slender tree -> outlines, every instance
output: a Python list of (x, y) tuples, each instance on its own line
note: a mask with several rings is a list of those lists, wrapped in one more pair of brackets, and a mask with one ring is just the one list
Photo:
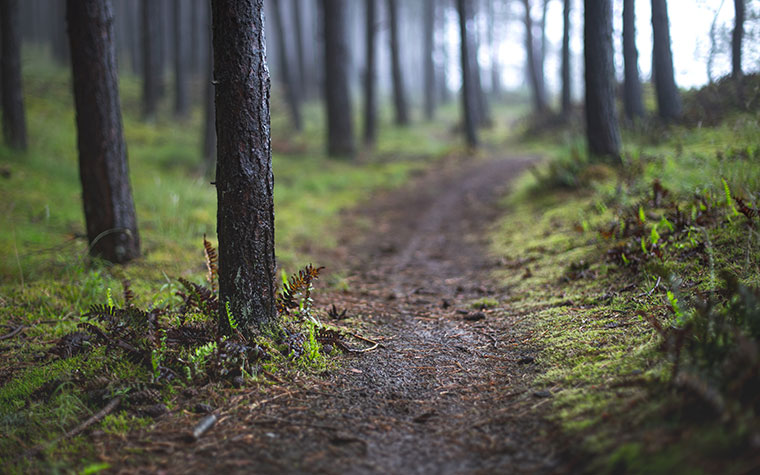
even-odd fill
[(366, 27), (365, 29), (366, 41), (365, 45), (366, 49), (366, 64), (364, 74), (364, 144), (369, 145), (374, 144), (376, 137), (376, 96), (375, 92), (376, 58), (375, 59), (376, 0), (366, 0)]
[(638, 65), (638, 53), (636, 43), (635, 14), (635, 0), (624, 0), (623, 19), (623, 40), (624, 62), (624, 106), (626, 118), (631, 121), (644, 116), (644, 107), (642, 97), (642, 90)]
[(434, 44), (434, 31), (435, 9), (434, 0), (424, 0), (423, 27), (423, 42), (424, 46), (423, 61), (424, 91), (424, 115), (427, 120), (432, 120), (435, 112), (435, 94), (436, 90), (435, 83), (435, 73), (433, 56)]
[(572, 6), (572, 0), (564, 0), (563, 11), (563, 29), (561, 71), (562, 88), (561, 93), (561, 111), (563, 116), (566, 117), (570, 115), (572, 105), (571, 102), (571, 85), (570, 62), (570, 14)]
[(495, 37), (495, 32), (496, 14), (494, 6), (495, 6), (496, 0), (487, 0), (488, 11), (487, 12), (487, 19), (488, 23), (487, 30), (487, 37), (490, 52), (491, 66), (490, 70), (491, 74), (491, 87), (490, 94), (494, 99), (498, 99), (501, 95), (501, 66), (499, 63), (496, 38)]
[(246, 334), (253, 335), (258, 328), (276, 323), (273, 182), (270, 139), (269, 76), (266, 61), (263, 10), (263, 0), (212, 0), (214, 74), (217, 84), (215, 96), (218, 145), (216, 180), (218, 202), (217, 227), (219, 242), (220, 326), (227, 330), (228, 322), (225, 306), (229, 304), (230, 309)]
[(397, 0), (387, 0), (387, 7), (390, 27), (389, 36), (391, 58), (392, 78), (395, 118), (396, 125), (403, 126), (409, 124), (409, 116), (400, 57), (400, 48), (398, 40), (398, 7)]
[(174, 112), (176, 117), (183, 118), (187, 116), (188, 110), (187, 74), (185, 41), (186, 41), (184, 16), (185, 5), (191, 5), (181, 0), (173, 0), (173, 14), (172, 16), (174, 24), (173, 33), (174, 58), (175, 100)]
[(476, 12), (477, 3), (473, 0), (469, 0), (469, 4), (467, 8), (468, 40), (470, 43), (468, 47), (469, 55), (469, 65), (475, 102), (474, 107), (474, 117), (476, 126), (487, 126), (491, 121), (490, 110), (487, 98), (482, 87), (481, 70), (478, 58), (478, 53), (480, 44), (479, 37), (479, 31)]
[(475, 91), (473, 84), (472, 71), (470, 67), (470, 55), (467, 23), (468, 17), (469, 0), (457, 0), (457, 8), (459, 16), (460, 43), (461, 53), (462, 89), (462, 101), (463, 125), (468, 146), (473, 148), (478, 145), (478, 141), (474, 108), (477, 100), (475, 96)]
[(533, 29), (533, 25), (530, 0), (523, 0), (523, 4), (525, 12), (524, 20), (525, 28), (525, 44), (526, 58), (533, 99), (534, 111), (540, 114), (546, 113), (547, 105), (545, 94), (539, 69), (539, 63), (534, 46)]
[(160, 12), (161, 4), (156, 0), (141, 0), (141, 44), (143, 64), (142, 63), (143, 81), (143, 117), (148, 120), (154, 120), (162, 87), (162, 68), (160, 58), (160, 21), (161, 17)]
[(674, 78), (674, 74), (667, 6), (666, 0), (651, 0), (653, 35), (653, 56), (655, 85), (659, 116), (666, 121), (677, 120), (681, 117), (682, 109), (680, 94)]
[(58, 65), (64, 66), (68, 66), (70, 58), (69, 45), (66, 34), (66, 10), (65, 3), (60, 1), (55, 1), (44, 4), (48, 14), (47, 17), (50, 23), (47, 28), (47, 32), (50, 42), (52, 57)]
[(743, 74), (742, 69), (742, 44), (744, 33), (745, 9), (745, 0), (734, 0), (735, 10), (735, 22), (732, 34), (732, 77), (735, 79), (741, 79)]
[(620, 160), (620, 146), (621, 142), (615, 107), (615, 90), (612, 36), (612, 15), (611, 0), (585, 0), (584, 17), (584, 40), (587, 140), (591, 157), (606, 159), (617, 164)]
[(123, 263), (139, 256), (139, 240), (135, 212), (130, 185), (118, 90), (117, 67), (114, 47), (113, 14), (110, 0), (67, 0), (67, 15), (71, 60), (79, 155), (79, 169), (82, 186), (85, 219), (91, 254), (116, 263)]
[(540, 25), (540, 43), (539, 54), (537, 55), (538, 63), (537, 70), (538, 70), (541, 87), (544, 91), (544, 95), (546, 95), (545, 72), (545, 62), (547, 50), (547, 41), (546, 28), (549, 0), (543, 0), (542, 5), (542, 13)]
[(297, 78), (297, 83), (303, 98), (308, 88), (306, 73), (306, 69), (304, 48), (302, 12), (300, 0), (293, 0), (291, 7), (292, 7), (293, 17), (293, 26), (295, 33), (295, 47), (297, 63), (297, 74), (295, 75)]
[(349, 81), (349, 49), (347, 43), (346, 0), (322, 0), (322, 7), (323, 30), (324, 38), (324, 78), (325, 94), (327, 106), (328, 154), (332, 156), (352, 156), (355, 151)]
[(2, 101), (3, 133), (6, 144), (13, 148), (20, 150), (25, 150), (27, 146), (27, 135), (24, 103), (23, 99), (21, 61), (20, 51), (21, 47), (21, 38), (19, 10), (19, 0), (0, 0), (0, 31), (2, 47), (0, 54), (0, 81)]
[(288, 49), (286, 41), (284, 24), (279, 1), (276, 0), (271, 3), (275, 26), (275, 31), (277, 36), (278, 54), (280, 70), (280, 75), (285, 90), (286, 98), (290, 112), (293, 127), (299, 132), (302, 128), (302, 123), (300, 107), (300, 99), (297, 88), (298, 88), (296, 75), (290, 66), (288, 58)]
[(205, 25), (207, 33), (204, 48), (206, 52), (206, 73), (204, 93), (205, 105), (205, 118), (203, 142), (203, 155), (206, 174), (215, 174), (216, 162), (217, 139), (216, 130), (215, 96), (212, 33), (211, 16), (211, 6), (209, 1), (205, 6), (207, 14), (206, 17), (207, 24)]

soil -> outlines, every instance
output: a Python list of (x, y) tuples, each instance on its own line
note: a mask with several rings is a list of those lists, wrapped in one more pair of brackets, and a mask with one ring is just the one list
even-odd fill
[(316, 307), (345, 309), (351, 320), (331, 322), (356, 329), (381, 343), (377, 350), (343, 356), (339, 370), (263, 388), (242, 389), (215, 409), (220, 421), (196, 443), (184, 439), (203, 415), (192, 414), (190, 404), (199, 401), (189, 393), (187, 408), (180, 407), (158, 420), (152, 427), (125, 440), (105, 439), (99, 446), (102, 456), (116, 471), (186, 473), (401, 473), (405, 474), (494, 473), (560, 473), (570, 470), (553, 428), (544, 417), (550, 406), (551, 394), (531, 384), (539, 369), (533, 362), (534, 348), (525, 343), (530, 327), (509, 314), (509, 290), (488, 278), (496, 260), (487, 255), (489, 227), (505, 210), (497, 205), (511, 181), (532, 162), (531, 158), (504, 158), (444, 164), (434, 171), (416, 177), (408, 187), (375, 197), (369, 205), (347, 214), (342, 248), (328, 257), (334, 273), (336, 267), (347, 275), (347, 290), (320, 292)]

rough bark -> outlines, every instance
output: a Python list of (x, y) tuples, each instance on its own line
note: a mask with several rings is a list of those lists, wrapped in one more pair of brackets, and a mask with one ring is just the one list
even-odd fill
[(623, 19), (623, 41), (624, 63), (624, 106), (626, 118), (631, 121), (644, 116), (644, 107), (642, 97), (642, 90), (638, 65), (638, 53), (636, 43), (635, 12), (635, 0), (624, 0)]
[(141, 0), (141, 37), (143, 85), (143, 119), (154, 121), (162, 87), (162, 76), (160, 56), (160, 3), (155, 0)]
[(391, 57), (392, 80), (394, 104), (395, 120), (396, 125), (403, 126), (409, 124), (409, 115), (400, 58), (400, 46), (398, 40), (398, 9), (397, 0), (387, 0), (387, 7), (390, 27), (389, 34), (389, 38)]
[(572, 6), (572, 0), (564, 0), (563, 11), (563, 33), (561, 58), (561, 78), (562, 82), (561, 99), (561, 109), (562, 115), (566, 117), (570, 114), (572, 105), (571, 90), (570, 57), (570, 14)]
[(24, 103), (23, 98), (21, 60), (20, 52), (21, 46), (21, 38), (19, 8), (19, 0), (0, 0), (0, 31), (2, 46), (0, 54), (0, 80), (2, 105), (3, 133), (6, 144), (15, 149), (22, 150), (27, 149), (27, 135)]
[(322, 11), (324, 42), (324, 78), (325, 94), (327, 106), (328, 152), (329, 156), (344, 157), (352, 157), (355, 151), (349, 78), (349, 51), (347, 43), (346, 18), (346, 0), (322, 0)]
[(734, 0), (735, 10), (735, 22), (732, 34), (732, 77), (735, 79), (741, 79), (743, 74), (742, 69), (742, 44), (744, 33), (745, 7), (745, 0)]
[(615, 87), (612, 36), (612, 15), (611, 0), (585, 0), (584, 23), (584, 41), (587, 138), (590, 156), (595, 159), (605, 159), (616, 164), (620, 162), (620, 146), (621, 142), (615, 107)]
[(185, 7), (181, 5), (188, 5), (185, 0), (173, 0), (173, 11), (172, 13), (174, 25), (173, 33), (174, 53), (175, 97), (175, 103), (174, 112), (176, 117), (181, 118), (185, 118), (188, 113), (187, 69), (186, 68), (186, 49), (184, 43), (186, 40), (184, 16)]
[(433, 57), (435, 8), (434, 0), (424, 0), (423, 27), (423, 41), (424, 45), (423, 60), (424, 88), (424, 115), (427, 120), (433, 120), (435, 112), (435, 73)]
[(659, 116), (666, 121), (678, 120), (681, 116), (682, 112), (680, 93), (675, 82), (672, 56), (667, 7), (666, 0), (651, 0), (653, 35), (653, 56), (655, 85)]
[(477, 100), (475, 96), (475, 90), (472, 83), (473, 81), (470, 65), (470, 55), (467, 23), (468, 17), (469, 0), (457, 0), (457, 8), (459, 16), (460, 43), (461, 53), (462, 89), (462, 101), (463, 125), (466, 141), (469, 147), (476, 147), (478, 143), (474, 109)]
[(72, 72), (79, 155), (79, 169), (82, 186), (85, 219), (91, 254), (116, 263), (123, 263), (139, 256), (139, 238), (134, 207), (130, 185), (118, 90), (117, 67), (113, 41), (113, 14), (110, 0), (68, 0), (66, 4), (70, 49), (72, 53)]
[(218, 148), (216, 182), (218, 202), (217, 227), (219, 243), (220, 327), (228, 329), (225, 305), (229, 302), (229, 307), (245, 334), (252, 335), (260, 328), (276, 323), (273, 182), (271, 159), (269, 97), (270, 80), (266, 62), (263, 10), (263, 0), (211, 0), (212, 11), (216, 117)]
[(275, 31), (277, 36), (278, 54), (280, 73), (285, 92), (287, 102), (291, 117), (292, 124), (295, 130), (300, 131), (302, 128), (302, 122), (300, 108), (300, 99), (298, 93), (297, 79), (291, 67), (288, 58), (288, 51), (285, 34), (285, 29), (279, 1), (276, 0), (271, 3), (275, 26)]
[(524, 20), (525, 28), (525, 44), (526, 58), (533, 101), (534, 112), (541, 114), (545, 113), (547, 109), (547, 104), (544, 90), (542, 84), (539, 68), (539, 63), (534, 46), (533, 29), (533, 23), (531, 15), (531, 11), (530, 0), (523, 0), (523, 4), (525, 12)]
[(376, 135), (376, 99), (375, 86), (376, 66), (375, 49), (376, 37), (375, 33), (376, 25), (376, 0), (366, 0), (366, 27), (365, 29), (366, 41), (365, 45), (366, 49), (365, 53), (366, 63), (364, 74), (364, 144), (371, 145), (375, 143)]

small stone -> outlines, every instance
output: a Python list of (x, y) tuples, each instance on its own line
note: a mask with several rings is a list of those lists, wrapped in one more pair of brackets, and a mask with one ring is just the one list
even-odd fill
[(550, 391), (546, 390), (540, 390), (542, 391), (537, 391), (533, 393), (534, 396), (540, 398), (547, 398), (552, 397), (552, 393)]

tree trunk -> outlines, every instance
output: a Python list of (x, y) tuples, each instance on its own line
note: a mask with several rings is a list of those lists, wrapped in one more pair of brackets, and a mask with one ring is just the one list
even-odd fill
[(493, 99), (499, 99), (501, 95), (501, 69), (499, 64), (497, 46), (495, 35), (495, 21), (496, 23), (494, 4), (496, 0), (488, 0), (488, 41), (491, 59), (491, 88), (490, 92)]
[(735, 10), (735, 23), (732, 35), (732, 77), (735, 79), (741, 79), (743, 74), (742, 69), (742, 43), (744, 32), (745, 8), (745, 0), (734, 0)]
[(51, 49), (52, 57), (58, 65), (65, 66), (69, 65), (70, 58), (69, 45), (66, 34), (66, 8), (64, 2), (58, 1), (46, 3), (46, 8), (49, 8), (48, 13), (50, 17), (50, 25), (49, 36), (51, 44)]
[(620, 148), (621, 142), (615, 107), (615, 87), (612, 36), (612, 15), (611, 0), (585, 0), (584, 23), (584, 47), (585, 65), (587, 137), (590, 156), (597, 158), (604, 158), (616, 164), (620, 164)]
[(355, 151), (349, 78), (349, 52), (346, 33), (346, 0), (322, 0), (323, 9), (322, 16), (324, 24), (324, 76), (325, 94), (327, 106), (328, 144), (328, 155), (333, 156), (353, 156)]
[(680, 94), (675, 82), (674, 75), (667, 7), (666, 0), (652, 0), (653, 54), (655, 84), (659, 116), (666, 121), (677, 120), (681, 117), (682, 109)]
[(424, 0), (423, 36), (424, 50), (423, 54), (424, 92), (424, 115), (427, 120), (433, 120), (435, 111), (435, 74), (433, 56), (435, 8), (434, 0)]
[(545, 98), (546, 96), (545, 69), (545, 62), (547, 46), (546, 23), (549, 0), (543, 0), (542, 7), (542, 14), (540, 28), (540, 50), (538, 55), (538, 65), (537, 70), (538, 70), (541, 87)]
[(271, 160), (269, 94), (269, 75), (266, 62), (263, 9), (263, 0), (212, 0), (214, 74), (217, 84), (215, 95), (218, 143), (216, 182), (218, 202), (217, 230), (219, 242), (220, 326), (223, 330), (229, 330), (225, 306), (229, 304), (230, 309), (245, 335), (252, 336), (259, 329), (276, 323), (273, 176)]
[(285, 29), (279, 1), (276, 0), (271, 3), (275, 26), (275, 30), (277, 38), (280, 75), (285, 90), (286, 100), (290, 111), (293, 128), (299, 132), (302, 128), (302, 124), (299, 99), (297, 88), (297, 81), (295, 75), (291, 71), (288, 56), (288, 50), (285, 37)]
[(25, 150), (27, 146), (27, 137), (25, 111), (23, 97), (21, 59), (20, 53), (21, 45), (21, 36), (18, 0), (0, 0), (0, 29), (2, 48), (0, 59), (0, 85), (2, 89), (2, 103), (3, 133), (6, 144), (17, 150)]
[(213, 57), (211, 14), (210, 2), (205, 4), (206, 16), (206, 21), (205, 30), (209, 33), (205, 36), (206, 42), (203, 46), (206, 52), (206, 59), (205, 64), (206, 70), (205, 74), (206, 76), (204, 92), (205, 110), (205, 118), (203, 144), (203, 155), (206, 175), (210, 175), (215, 173), (216, 166), (217, 146), (215, 102), (214, 70)]
[(142, 67), (143, 79), (143, 118), (150, 121), (155, 119), (159, 97), (161, 92), (162, 71), (159, 53), (160, 22), (160, 3), (156, 0), (141, 0), (141, 22), (142, 54), (143, 63)]
[(463, 123), (467, 145), (472, 148), (478, 146), (478, 140), (474, 112), (474, 108), (476, 103), (475, 92), (473, 85), (472, 71), (470, 67), (470, 57), (468, 33), (467, 27), (469, 0), (457, 0), (457, 6), (459, 18), (462, 82), (462, 101)]
[(188, 113), (187, 79), (186, 62), (186, 57), (184, 43), (186, 40), (183, 13), (185, 9), (182, 4), (188, 5), (181, 0), (174, 0), (173, 2), (174, 40), (175, 100), (175, 106), (174, 110), (176, 118), (185, 118)]
[(292, 5), (294, 30), (295, 30), (297, 69), (297, 75), (296, 73), (298, 87), (303, 97), (305, 97), (307, 88), (306, 69), (303, 39), (303, 26), (300, 0), (293, 0)]
[(525, 15), (524, 19), (526, 36), (525, 41), (527, 64), (534, 105), (534, 112), (541, 114), (545, 113), (547, 108), (546, 100), (538, 67), (538, 61), (534, 46), (533, 29), (533, 24), (531, 14), (530, 0), (523, 0)]
[(387, 0), (387, 7), (390, 26), (389, 37), (391, 57), (392, 77), (393, 94), (396, 125), (403, 126), (409, 124), (409, 117), (400, 59), (400, 55), (398, 39), (398, 8), (396, 0)]
[(468, 31), (470, 44), (468, 48), (469, 56), (469, 67), (471, 71), (472, 84), (474, 96), (476, 101), (474, 105), (474, 118), (476, 126), (485, 126), (490, 124), (491, 120), (488, 102), (482, 87), (481, 74), (478, 58), (479, 46), (478, 27), (476, 15), (475, 0), (469, 0), (466, 13), (468, 14), (468, 24), (472, 25), (472, 29)]
[[(436, 83), (438, 86), (437, 93), (440, 104), (446, 104), (451, 100), (450, 91), (448, 87), (448, 67), (450, 59), (446, 41), (445, 39), (437, 45), (441, 55), (442, 60), (438, 66), (436, 71), (437, 79)], [(436, 28), (440, 31), (446, 31), (447, 21), (446, 8), (436, 8)]]
[(562, 83), (561, 100), (561, 111), (563, 116), (566, 117), (570, 116), (572, 106), (571, 89), (570, 58), (570, 16), (572, 0), (564, 0), (563, 13), (563, 36), (562, 43), (561, 76)]
[(113, 40), (113, 14), (110, 0), (68, 0), (66, 4), (72, 67), (72, 77), (76, 114), (80, 177), (82, 185), (84, 210), (90, 253), (116, 263), (123, 263), (139, 256), (139, 239), (134, 205), (130, 185), (118, 90), (117, 68)]
[(364, 74), (364, 101), (365, 105), (364, 114), (364, 144), (371, 145), (375, 143), (376, 135), (376, 100), (375, 87), (376, 65), (375, 51), (376, 7), (376, 0), (366, 0), (366, 26), (365, 30), (366, 38), (366, 66)]
[(644, 109), (642, 97), (642, 90), (639, 73), (638, 62), (638, 53), (636, 45), (635, 10), (635, 0), (624, 0), (623, 21), (624, 77), (624, 105), (626, 118), (631, 121), (640, 118), (644, 116)]

